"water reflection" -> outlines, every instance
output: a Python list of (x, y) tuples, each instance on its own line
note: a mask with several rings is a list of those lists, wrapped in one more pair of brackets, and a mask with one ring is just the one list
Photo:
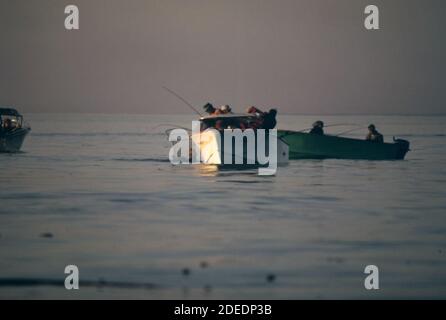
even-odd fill
[(223, 165), (225, 166), (217, 165), (200, 164), (196, 165), (192, 165), (194, 169), (200, 176), (209, 177), (217, 177), (238, 176), (251, 176), (258, 175), (258, 166), (238, 165)]

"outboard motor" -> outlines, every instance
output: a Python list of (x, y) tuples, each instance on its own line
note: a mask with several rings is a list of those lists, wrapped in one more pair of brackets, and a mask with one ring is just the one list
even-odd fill
[(398, 145), (398, 153), (397, 155), (399, 159), (404, 159), (404, 157), (409, 150), (410, 144), (410, 142), (406, 140), (402, 139), (395, 139), (395, 137), (393, 137), (393, 140), (396, 145)]

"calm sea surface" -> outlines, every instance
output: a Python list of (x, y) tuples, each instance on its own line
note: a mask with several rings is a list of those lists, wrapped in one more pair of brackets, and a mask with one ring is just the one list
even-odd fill
[[(446, 298), (446, 117), (398, 116), (322, 116), (326, 124), (348, 123), (366, 125), (373, 121), (389, 142), (395, 136), (411, 141), (411, 150), (403, 161), (298, 160), (279, 168), (276, 176), (258, 176), (255, 171), (217, 171), (201, 166), (172, 166), (168, 160), (169, 143), (164, 132), (170, 124), (190, 128), (194, 116), (108, 115), (39, 115), (26, 116), (32, 128), (20, 154), (0, 154), (0, 298), (132, 298), (155, 299), (182, 298), (257, 298), (264, 299), (287, 298)], [(279, 128), (304, 129), (320, 116), (283, 116), (279, 116)], [(63, 285), (65, 265), (76, 264), (80, 271), (81, 289), (76, 291), (66, 291)], [(378, 265), (380, 273), (380, 290), (371, 292), (364, 289), (364, 267), (371, 264)], [(350, 128), (335, 126), (326, 129), (328, 133), (339, 133)], [(362, 139), (367, 132), (363, 129), (348, 134)]]

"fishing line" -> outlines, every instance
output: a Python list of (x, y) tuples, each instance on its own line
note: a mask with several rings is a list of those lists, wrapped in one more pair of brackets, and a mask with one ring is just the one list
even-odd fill
[(196, 113), (201, 117), (202, 117), (202, 114), (197, 110), (185, 99), (174, 91), (170, 89), (167, 87), (163, 86), (164, 89), (176, 97), (183, 102), (189, 107)]
[(166, 123), (163, 123), (159, 124), (151, 128), (151, 130), (155, 130), (159, 128), (160, 127), (164, 127), (162, 126), (168, 127), (172, 127), (174, 129), (178, 128), (183, 129), (187, 131), (191, 131), (191, 129), (189, 128), (184, 127), (176, 125), (177, 124)]

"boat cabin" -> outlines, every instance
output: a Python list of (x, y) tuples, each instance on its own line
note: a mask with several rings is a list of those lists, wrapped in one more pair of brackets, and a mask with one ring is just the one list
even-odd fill
[(6, 130), (10, 130), (23, 127), (23, 116), (16, 110), (12, 108), (0, 108), (0, 129)]

